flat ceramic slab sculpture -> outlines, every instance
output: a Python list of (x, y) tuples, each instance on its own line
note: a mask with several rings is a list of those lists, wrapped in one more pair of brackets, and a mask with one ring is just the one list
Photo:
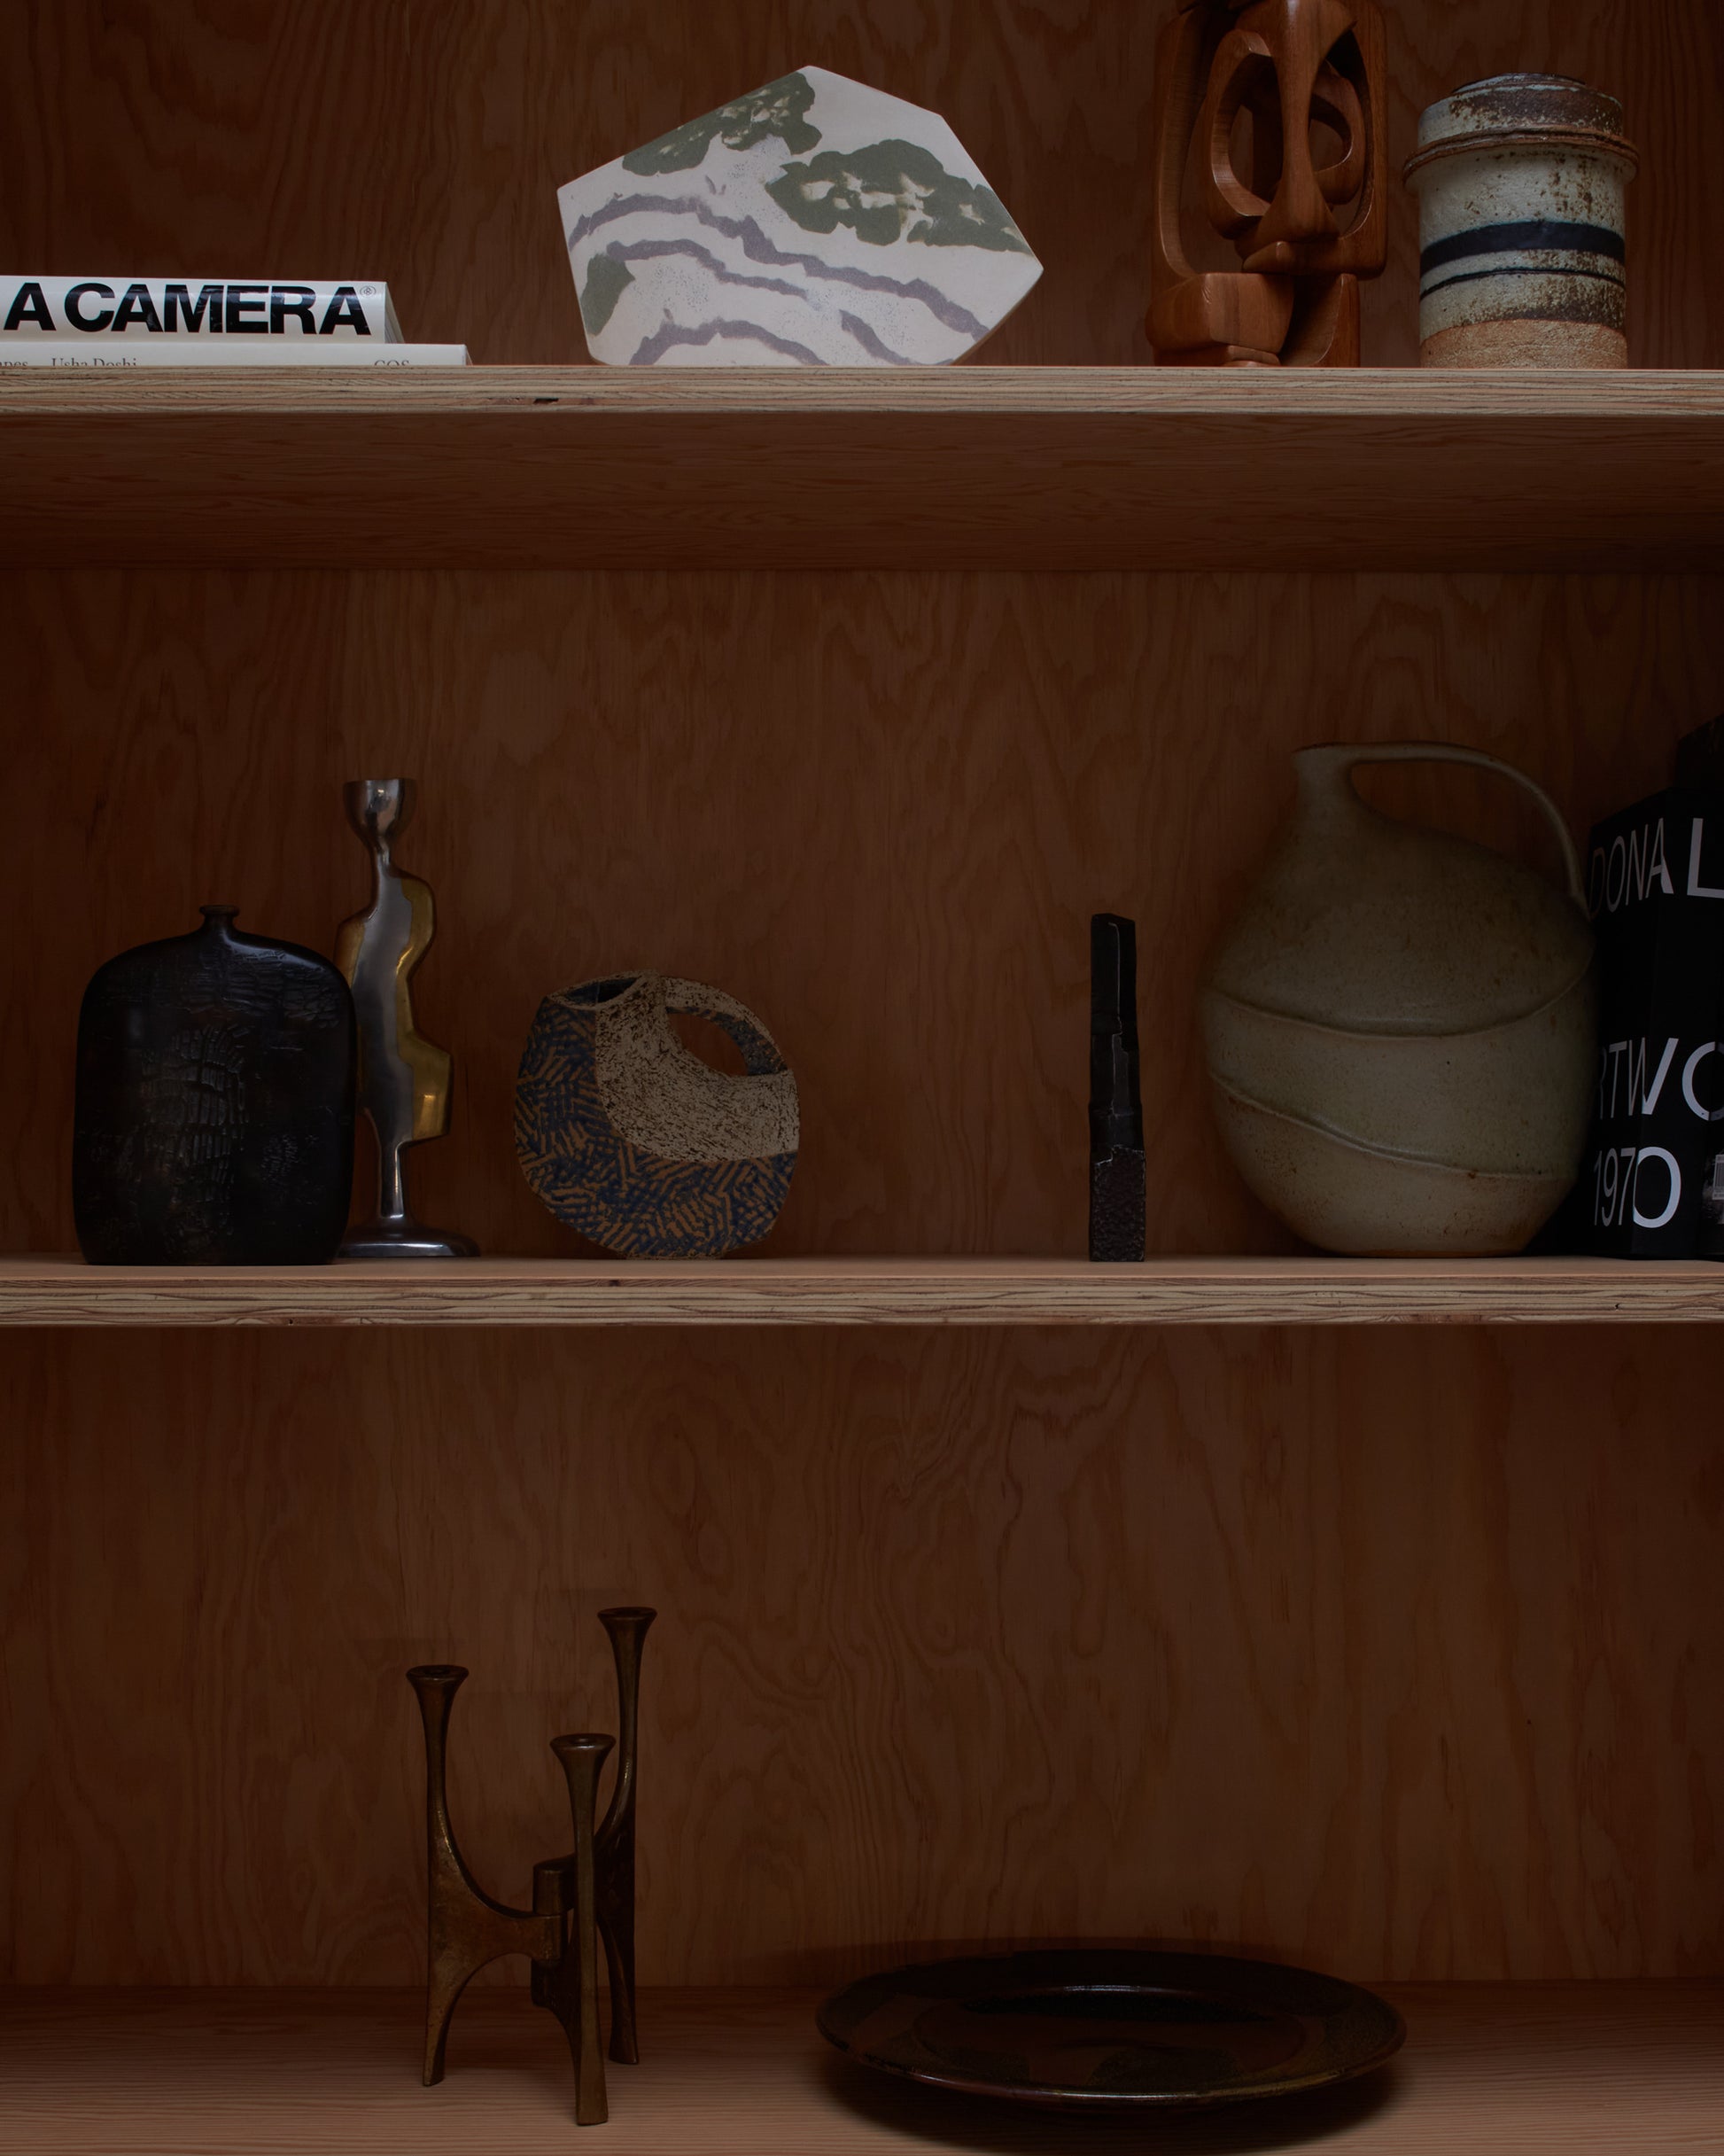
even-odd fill
[(1016, 307), (1041, 275), (1041, 265), (951, 128), (937, 114), (812, 66), (761, 88), (561, 188), (558, 198), (588, 346), (596, 360), (617, 365), (875, 366), (951, 363), (976, 347)]

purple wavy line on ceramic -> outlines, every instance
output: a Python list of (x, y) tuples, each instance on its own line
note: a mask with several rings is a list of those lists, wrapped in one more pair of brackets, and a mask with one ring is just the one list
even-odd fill
[(688, 215), (727, 237), (740, 241), (749, 261), (801, 269), (812, 278), (843, 283), (858, 290), (886, 292), (922, 304), (945, 326), (978, 339), (986, 334), (986, 324), (922, 279), (903, 281), (859, 270), (836, 268), (813, 256), (785, 253), (775, 246), (752, 218), (734, 219), (718, 216), (696, 198), (636, 195), (613, 198), (592, 214), (579, 218), (566, 236), (570, 250), (602, 224), (637, 213)]
[(625, 262), (677, 255), (687, 256), (710, 271), (717, 282), (775, 292), (804, 300), (807, 297), (803, 288), (782, 279), (752, 277), (729, 270), (717, 256), (693, 239), (628, 242), (614, 241), (603, 251), (609, 258)]
[(897, 366), (911, 366), (918, 363), (891, 350), (865, 321), (847, 312), (841, 312), (840, 320), (843, 327), (873, 356), (883, 363)]
[(758, 342), (803, 364), (822, 366), (828, 363), (807, 347), (779, 337), (757, 324), (744, 321), (719, 321), (692, 328), (668, 323), (642, 342), (628, 362), (630, 365), (652, 365), (668, 351), (680, 346), (706, 346), (718, 338), (736, 338)]

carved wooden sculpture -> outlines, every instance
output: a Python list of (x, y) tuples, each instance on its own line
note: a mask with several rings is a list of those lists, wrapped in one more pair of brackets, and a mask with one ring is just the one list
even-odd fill
[[(1159, 42), (1150, 339), (1163, 364), (1356, 366), (1360, 358), (1358, 279), (1381, 274), (1386, 250), (1386, 46), (1382, 15), (1375, 0), (1182, 0)], [(1243, 265), (1239, 272), (1195, 269), (1181, 233), (1186, 174), (1194, 160), (1200, 203), (1215, 233), (1233, 243)], [(1311, 137), (1317, 128), (1337, 138), (1339, 152), (1321, 164)], [(1249, 119), (1249, 178), (1236, 170), (1244, 114)]]
[(476, 1884), (461, 1855), (451, 1822), (447, 1793), (447, 1737), (454, 1694), (469, 1672), (456, 1665), (425, 1665), (407, 1672), (421, 1708), (426, 1748), (429, 1966), (424, 2086), (442, 2081), (448, 2027), (463, 1989), (480, 1967), (508, 1954), (523, 1953), (532, 1959), (532, 1997), (563, 2027), (575, 2071), (577, 2124), (603, 2123), (608, 2116), (604, 2069), (599, 2046), (597, 1949), (602, 1938), (608, 1963), (611, 2006), (610, 2058), (620, 2063), (638, 2064), (634, 1967), (635, 1819), (639, 1678), (643, 1641), (656, 1612), (626, 1607), (598, 1613), (610, 1639), (618, 1693), (617, 1764), (611, 1801), (602, 1826), (594, 1827), (599, 1776), (614, 1740), (594, 1732), (559, 1736), (551, 1744), (565, 1776), (573, 1817), (573, 1851), (534, 1865), (532, 1911), (516, 1910), (493, 1900)]

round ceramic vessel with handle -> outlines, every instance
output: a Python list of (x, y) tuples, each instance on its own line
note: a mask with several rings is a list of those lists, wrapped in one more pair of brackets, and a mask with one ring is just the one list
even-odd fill
[[(1586, 1140), (1596, 1054), (1596, 994), (1579, 856), (1561, 813), (1542, 789), (1510, 767), (1478, 751), (1436, 743), (1312, 747), (1297, 754), (1298, 804), (1278, 848), (1213, 958), (1200, 1005), (1219, 1127), (1231, 1154), (1253, 1193), (1307, 1241), (1340, 1254), (1503, 1255), (1522, 1249), (1573, 1187)], [(1361, 763), (1436, 761), (1482, 767), (1524, 787), (1542, 807), (1559, 843), (1565, 889), (1488, 848), (1380, 814), (1359, 798), (1350, 774)]]

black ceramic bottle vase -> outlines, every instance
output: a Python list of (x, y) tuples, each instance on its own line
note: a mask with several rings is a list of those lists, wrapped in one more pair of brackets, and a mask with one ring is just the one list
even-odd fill
[(338, 969), (310, 949), (237, 931), (233, 907), (206, 906), (200, 930), (124, 952), (98, 969), (84, 995), (78, 1031), (73, 1179), (76, 1234), (89, 1263), (120, 1265), (302, 1265), (325, 1263), (335, 1256), (346, 1224), (352, 1189), (356, 1047), (353, 998)]
[(1093, 1263), (1141, 1263), (1145, 1252), (1145, 1165), (1139, 1078), (1135, 922), (1105, 913), (1091, 919), (1091, 975), (1089, 1257)]

